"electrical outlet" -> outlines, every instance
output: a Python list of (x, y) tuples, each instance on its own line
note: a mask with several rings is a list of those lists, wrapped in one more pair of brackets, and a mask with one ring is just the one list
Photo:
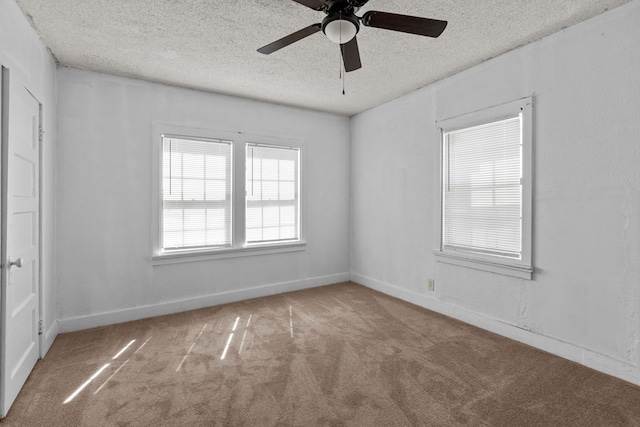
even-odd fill
[(429, 279), (428, 282), (428, 290), (431, 291), (435, 291), (435, 281), (433, 279)]

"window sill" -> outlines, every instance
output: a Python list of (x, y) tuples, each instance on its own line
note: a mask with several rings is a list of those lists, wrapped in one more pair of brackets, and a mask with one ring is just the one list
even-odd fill
[(499, 262), (482, 258), (476, 258), (468, 256), (440, 251), (434, 251), (435, 259), (440, 262), (490, 272), (519, 278), (528, 280), (532, 280), (533, 271), (533, 267), (524, 265), (520, 265), (503, 262)]
[(253, 245), (240, 248), (226, 248), (217, 250), (201, 251), (168, 252), (152, 256), (152, 265), (163, 265), (180, 263), (204, 261), (220, 259), (283, 253), (300, 251), (304, 251), (306, 247), (306, 242), (296, 242), (292, 243), (261, 245)]

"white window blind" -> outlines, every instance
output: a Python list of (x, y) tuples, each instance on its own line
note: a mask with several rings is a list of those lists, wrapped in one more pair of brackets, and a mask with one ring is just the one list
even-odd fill
[(278, 147), (259, 144), (247, 144), (246, 161), (246, 240), (248, 244), (257, 243), (299, 240), (300, 219), (299, 186), (299, 162), (300, 154), (298, 148)]
[(162, 209), (162, 249), (167, 250), (189, 249), (231, 246), (231, 202), (231, 177), (232, 145), (231, 141), (162, 136), (163, 148), (162, 156), (163, 164)]
[(443, 133), (443, 249), (458, 251), (466, 251), (515, 259), (521, 259), (522, 253), (522, 114), (514, 117), (477, 126)]

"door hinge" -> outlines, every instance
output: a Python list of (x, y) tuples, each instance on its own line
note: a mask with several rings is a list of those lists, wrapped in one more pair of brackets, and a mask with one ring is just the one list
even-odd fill
[(44, 138), (44, 134), (45, 132), (42, 126), (39, 126), (39, 143), (42, 144)]
[(44, 330), (44, 324), (43, 320), (39, 320), (38, 329), (38, 334), (41, 335), (43, 334)]

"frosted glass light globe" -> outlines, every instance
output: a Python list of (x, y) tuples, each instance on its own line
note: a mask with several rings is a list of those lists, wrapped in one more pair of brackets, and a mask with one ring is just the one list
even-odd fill
[(333, 42), (337, 44), (344, 44), (351, 40), (357, 33), (357, 29), (354, 23), (349, 21), (345, 20), (336, 19), (328, 23), (324, 28), (324, 32), (327, 37)]

